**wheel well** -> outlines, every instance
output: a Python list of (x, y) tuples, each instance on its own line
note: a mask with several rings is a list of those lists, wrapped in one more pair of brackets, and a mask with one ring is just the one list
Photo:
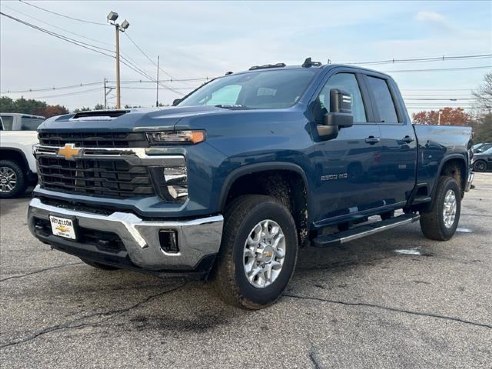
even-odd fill
[(25, 170), (23, 171), (27, 171), (28, 167), (28, 164), (24, 155), (22, 152), (12, 149), (0, 149), (0, 152), (2, 160), (10, 160), (15, 162)]
[(236, 198), (242, 195), (253, 194), (257, 194), (271, 196), (275, 198), (290, 210), (295, 221), (300, 245), (304, 244), (308, 237), (308, 224), (307, 220), (308, 216), (307, 193), (306, 185), (301, 175), (293, 171), (287, 170), (266, 170), (245, 175), (235, 180), (231, 186), (227, 195), (225, 206), (226, 207)]
[(464, 190), (466, 186), (467, 175), (466, 170), (466, 166), (464, 160), (460, 159), (451, 159), (444, 164), (441, 170), (440, 176), (450, 176), (456, 179), (456, 180), (460, 186), (462, 197), (464, 194)]

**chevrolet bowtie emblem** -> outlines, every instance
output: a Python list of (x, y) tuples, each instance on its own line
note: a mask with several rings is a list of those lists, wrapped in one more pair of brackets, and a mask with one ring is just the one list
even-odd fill
[(62, 156), (67, 160), (72, 160), (74, 156), (76, 156), (79, 154), (80, 150), (79, 148), (75, 148), (75, 144), (65, 144), (65, 146), (64, 147), (59, 149), (57, 153), (57, 154)]

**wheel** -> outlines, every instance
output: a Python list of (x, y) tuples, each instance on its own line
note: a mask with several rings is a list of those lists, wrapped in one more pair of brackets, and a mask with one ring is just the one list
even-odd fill
[(473, 168), (475, 171), (482, 172), (486, 171), (487, 167), (487, 163), (486, 162), (482, 160), (479, 160), (474, 163)]
[(110, 271), (115, 270), (121, 269), (120, 268), (113, 266), (92, 261), (87, 259), (81, 258), (80, 258), (84, 263), (98, 269)]
[(420, 213), (420, 221), (421, 229), (425, 237), (430, 239), (443, 241), (448, 240), (454, 235), (459, 221), (461, 208), (461, 190), (456, 180), (452, 177), (443, 176), (439, 178), (434, 200), (431, 209), (427, 212)]
[(21, 166), (15, 162), (10, 160), (0, 160), (0, 198), (12, 198), (23, 194), (27, 187), (27, 179), (24, 171)]
[(247, 195), (234, 200), (225, 212), (225, 223), (220, 252), (214, 269), (213, 282), (217, 291), (226, 303), (248, 309), (259, 309), (273, 304), (281, 295), (293, 274), (297, 258), (298, 247), (296, 226), (289, 209), (271, 197), (259, 195)]

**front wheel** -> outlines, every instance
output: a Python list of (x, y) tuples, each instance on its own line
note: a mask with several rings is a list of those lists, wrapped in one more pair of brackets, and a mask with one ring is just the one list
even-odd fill
[(226, 303), (249, 309), (259, 309), (272, 304), (279, 298), (292, 276), (296, 262), (298, 248), (296, 226), (289, 209), (270, 196), (248, 195), (234, 200), (228, 208), (225, 214), (225, 222), (221, 248), (214, 273), (214, 283), (218, 292)]
[(19, 196), (23, 194), (27, 187), (27, 179), (25, 174), (23, 168), (13, 161), (9, 160), (0, 160), (0, 198), (13, 198)]
[(474, 163), (473, 168), (475, 171), (482, 172), (486, 171), (487, 167), (487, 163), (486, 162), (482, 160), (479, 160)]
[(429, 239), (443, 241), (449, 240), (454, 234), (459, 222), (461, 207), (461, 190), (456, 180), (452, 177), (443, 176), (439, 178), (434, 200), (430, 211), (420, 213), (420, 223), (423, 234)]

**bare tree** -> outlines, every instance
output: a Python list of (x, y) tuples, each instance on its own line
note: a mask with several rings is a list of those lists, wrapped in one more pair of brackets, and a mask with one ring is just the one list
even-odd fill
[(479, 109), (482, 114), (488, 114), (492, 113), (492, 73), (487, 73), (484, 77), (484, 81), (477, 90), (472, 92), (473, 95), (476, 99), (477, 105)]

